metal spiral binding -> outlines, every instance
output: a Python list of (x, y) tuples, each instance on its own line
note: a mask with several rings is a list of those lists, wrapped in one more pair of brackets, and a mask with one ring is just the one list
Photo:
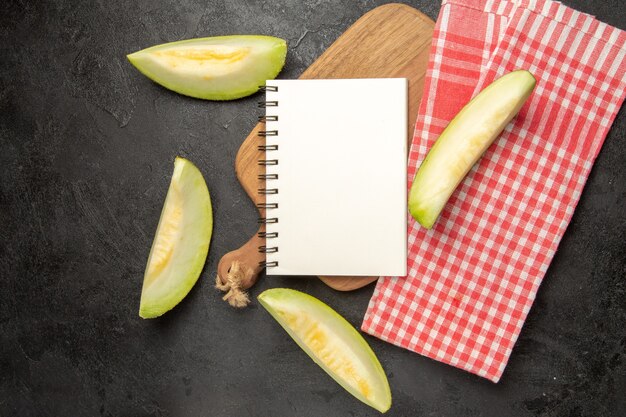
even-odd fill
[(264, 253), (274, 253), (278, 252), (278, 248), (276, 247), (270, 247), (263, 245), (264, 246), (259, 246), (259, 252)]
[(273, 180), (278, 179), (278, 174), (259, 174), (258, 177), (259, 180)]
[(278, 194), (278, 189), (274, 188), (270, 189), (266, 188), (259, 188), (258, 191), (260, 194), (265, 195), (269, 195)]
[(278, 165), (278, 161), (277, 159), (274, 159), (270, 160), (260, 160), (258, 161), (258, 165), (265, 166)]
[[(266, 186), (258, 188), (259, 195), (275, 195), (279, 192), (278, 188), (267, 188), (267, 181), (278, 180), (278, 174), (270, 174), (264, 173), (258, 175), (258, 180), (266, 182)], [(258, 151), (267, 153), (268, 152), (277, 151), (279, 147), (277, 144), (271, 145), (261, 144), (257, 146)], [(262, 138), (278, 136), (278, 130), (264, 130), (258, 130), (258, 136)], [(279, 164), (278, 159), (258, 159), (258, 166), (274, 166)], [(259, 252), (265, 254), (278, 252), (278, 247), (262, 245), (257, 248)], [(258, 117), (259, 123), (274, 122), (278, 121), (278, 115), (264, 115)], [(270, 210), (278, 208), (278, 203), (271, 203), (263, 202), (256, 205), (261, 210)], [(258, 224), (273, 224), (278, 223), (278, 217), (259, 217)], [(278, 232), (258, 232), (258, 237), (266, 240), (270, 239), (274, 239), (278, 237)], [(271, 101), (265, 100), (258, 103), (258, 108), (278, 107), (278, 101)], [(259, 266), (263, 268), (278, 267), (278, 261), (260, 261)], [(278, 86), (262, 86), (258, 89), (263, 92), (278, 92)]]

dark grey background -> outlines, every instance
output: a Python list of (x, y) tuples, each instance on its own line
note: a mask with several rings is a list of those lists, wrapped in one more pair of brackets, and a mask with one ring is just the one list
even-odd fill
[[(290, 50), (282, 78), (295, 78), (357, 18), (383, 1), (223, 1), (4, 1), (0, 6), (0, 416), (374, 416), (379, 414), (351, 397), (316, 366), (255, 301), (250, 308), (235, 312), (212, 287), (217, 263), (221, 255), (243, 244), (256, 231), (256, 211), (237, 181), (232, 166), (237, 149), (255, 122), (259, 95), (232, 102), (207, 102), (179, 96), (150, 82), (126, 62), (125, 54), (159, 43), (193, 37), (238, 33), (269, 34), (288, 39)], [(579, 205), (542, 286), (501, 382), (496, 384), (366, 336), (388, 373), (394, 400), (389, 416), (625, 416), (626, 404), (626, 215), (626, 114), (622, 108), (596, 162)], [(211, 191), (216, 222), (208, 262), (197, 285), (179, 306), (159, 320), (143, 321), (137, 315), (144, 266), (172, 171), (173, 158), (180, 153), (199, 165)], [(285, 286), (303, 290), (328, 303), (358, 327), (374, 286), (351, 293), (336, 293), (315, 279), (264, 277), (251, 293), (255, 296), (268, 287)], [(575, 1), (564, 2), (626, 30), (626, 9), (622, 0)], [(416, 1), (411, 4), (435, 20), (439, 1)]]

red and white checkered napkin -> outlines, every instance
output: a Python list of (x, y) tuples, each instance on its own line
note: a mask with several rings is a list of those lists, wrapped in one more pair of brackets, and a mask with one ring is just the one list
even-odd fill
[(499, 76), (516, 69), (529, 69), (537, 79), (535, 91), (520, 113), (490, 148), (454, 193), (433, 230), (426, 230), (411, 219), (409, 226), (409, 272), (407, 277), (383, 277), (379, 280), (362, 325), (363, 330), (384, 340), (497, 382), (501, 376), (543, 277), (570, 220), (594, 161), (625, 96), (626, 84), (626, 33), (558, 3), (544, 0), (499, 1), (489, 0), (448, 0), (443, 3), (435, 29), (426, 81), (409, 160), (409, 183), (413, 180), (417, 168), (444, 127), (471, 97)]

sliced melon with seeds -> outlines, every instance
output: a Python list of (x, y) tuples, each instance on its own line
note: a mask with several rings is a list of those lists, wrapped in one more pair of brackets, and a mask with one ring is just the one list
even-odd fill
[(174, 165), (174, 170), (146, 267), (141, 297), (139, 315), (143, 318), (152, 318), (157, 317), (172, 309), (186, 296), (196, 282), (202, 270), (208, 253), (213, 226), (212, 209), (209, 192), (204, 179), (197, 167), (184, 158), (176, 157)]
[(386, 375), (376, 356), (359, 332), (342, 317), (327, 305), (312, 296), (291, 289), (275, 288), (263, 292), (258, 298), (260, 302), (306, 353), (339, 384), (358, 399), (381, 412), (385, 412), (391, 407), (391, 393)]
[(266, 80), (275, 78), (284, 65), (287, 51), (287, 43), (282, 39), (269, 36), (247, 35), (235, 35), (193, 39), (157, 45), (128, 55), (129, 61), (143, 74), (157, 83), (178, 93), (197, 98), (212, 100), (230, 100), (250, 95), (258, 91), (260, 85), (264, 85)]

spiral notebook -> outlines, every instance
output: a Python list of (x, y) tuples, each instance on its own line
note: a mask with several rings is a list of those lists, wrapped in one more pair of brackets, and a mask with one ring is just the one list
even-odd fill
[(264, 159), (258, 162), (266, 168), (260, 179), (265, 181), (259, 191), (265, 195), (265, 216), (260, 220), (267, 225), (263, 235), (267, 244), (260, 249), (266, 253), (267, 275), (344, 275), (348, 276), (389, 275), (406, 276), (407, 252), (407, 171), (407, 79), (337, 79), (331, 80), (271, 80), (265, 86), (266, 100), (260, 103), (265, 109), (265, 128), (260, 135), (265, 137)]

